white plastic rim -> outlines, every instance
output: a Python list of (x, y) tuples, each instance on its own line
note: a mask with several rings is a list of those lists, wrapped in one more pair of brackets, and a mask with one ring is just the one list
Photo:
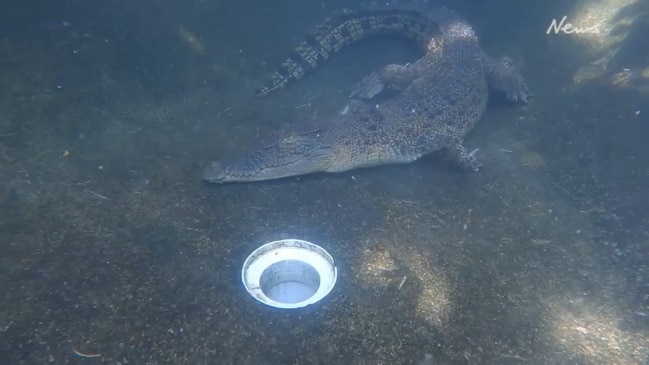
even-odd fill
[(242, 268), (242, 283), (250, 295), (261, 303), (272, 307), (286, 309), (301, 308), (318, 302), (328, 295), (334, 287), (337, 277), (337, 271), (332, 256), (324, 249), (313, 243), (297, 239), (285, 239), (264, 244), (251, 253), (245, 261)]

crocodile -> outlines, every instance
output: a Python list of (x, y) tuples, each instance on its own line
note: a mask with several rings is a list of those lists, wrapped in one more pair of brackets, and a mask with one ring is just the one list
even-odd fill
[(328, 24), (319, 29), (326, 31), (304, 41), (293, 56), (282, 66), (284, 71), (277, 74), (258, 94), (266, 95), (307, 74), (309, 69), (314, 69), (332, 53), (367, 36), (388, 33), (404, 34), (418, 40), (425, 50), (424, 55), (412, 64), (402, 65), (389, 65), (364, 77), (352, 90), (351, 95), (367, 100), (387, 89), (396, 90), (396, 95), (379, 104), (372, 105), (360, 100), (352, 100), (344, 113), (306, 122), (296, 122), (270, 136), (260, 143), (259, 147), (228, 163), (213, 162), (202, 171), (203, 180), (214, 183), (262, 181), (319, 172), (339, 172), (380, 165), (412, 162), (427, 154), (444, 149), (449, 151), (460, 165), (471, 170), (477, 170), (481, 163), (463, 145), (463, 139), (485, 112), (488, 95), (488, 86), (506, 92), (510, 100), (527, 102), (531, 95), (518, 70), (508, 58), (497, 59), (489, 57), (480, 48), (477, 36), (471, 26), (454, 12), (442, 7), (421, 8), (417, 7), (383, 7), (367, 8), (357, 13), (345, 13), (348, 17), (341, 26)]
[[(270, 77), (266, 84), (254, 91), (258, 97), (266, 96), (290, 84), (303, 78), (319, 68), (334, 55), (350, 46), (370, 37), (394, 34), (416, 41), (423, 53), (429, 55), (440, 50), (440, 41), (441, 31), (439, 23), (459, 18), (455, 13), (443, 7), (435, 7), (430, 5), (425, 1), (395, 2), (391, 5), (364, 5), (361, 10), (353, 11), (346, 9), (324, 20), (295, 48), (291, 54)], [(512, 59), (508, 57), (496, 59), (481, 51), (489, 86), (494, 90), (506, 93), (508, 99), (515, 102), (520, 100), (526, 103), (531, 95)], [(384, 90), (394, 89), (390, 83), (379, 85), (379, 77), (387, 75), (376, 72), (371, 74), (351, 89), (350, 97), (370, 98)]]

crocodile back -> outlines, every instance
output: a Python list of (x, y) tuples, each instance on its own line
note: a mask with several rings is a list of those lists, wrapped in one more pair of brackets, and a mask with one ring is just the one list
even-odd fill
[(452, 27), (453, 36), (444, 42), (441, 57), (435, 55), (425, 56), (417, 62), (425, 62), (425, 71), (407, 88), (397, 96), (375, 107), (369, 107), (364, 111), (360, 107), (354, 115), (339, 117), (330, 123), (330, 136), (337, 142), (331, 141), (331, 145), (344, 146), (345, 150), (338, 154), (335, 171), (343, 171), (351, 166), (371, 166), (385, 163), (406, 162), (413, 161), (429, 153), (461, 143), (464, 137), (475, 125), (485, 111), (488, 94), (478, 42), (470, 27), (461, 22)]

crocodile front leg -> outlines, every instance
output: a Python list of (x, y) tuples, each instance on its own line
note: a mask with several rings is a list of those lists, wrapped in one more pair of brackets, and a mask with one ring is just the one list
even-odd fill
[(479, 161), (475, 156), (477, 149), (470, 152), (459, 142), (449, 147), (447, 147), (447, 151), (451, 154), (453, 160), (461, 167), (471, 171), (478, 171), (482, 164)]

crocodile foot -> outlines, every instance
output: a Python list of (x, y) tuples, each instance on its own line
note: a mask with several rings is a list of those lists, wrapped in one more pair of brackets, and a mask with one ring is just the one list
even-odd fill
[(527, 86), (520, 71), (520, 65), (515, 64), (513, 60), (509, 57), (493, 58), (483, 53), (483, 60), (488, 83), (491, 88), (505, 93), (508, 100), (514, 102), (519, 102), (528, 103), (533, 95)]
[(352, 87), (350, 93), (350, 98), (370, 99), (379, 94), (385, 90), (395, 91), (399, 92), (405, 90), (412, 82), (416, 75), (416, 71), (412, 68), (410, 64), (402, 65), (394, 64), (390, 64), (377, 71), (373, 72)]
[(461, 167), (471, 171), (478, 171), (482, 165), (476, 157), (475, 155), (479, 149), (476, 149), (470, 152), (460, 143), (455, 144), (455, 145), (448, 147), (448, 151), (450, 152), (453, 157), (454, 161), (460, 165)]
[(349, 98), (370, 99), (382, 92), (384, 90), (384, 86), (381, 80), (380, 72), (373, 72), (351, 87), (349, 96)]

